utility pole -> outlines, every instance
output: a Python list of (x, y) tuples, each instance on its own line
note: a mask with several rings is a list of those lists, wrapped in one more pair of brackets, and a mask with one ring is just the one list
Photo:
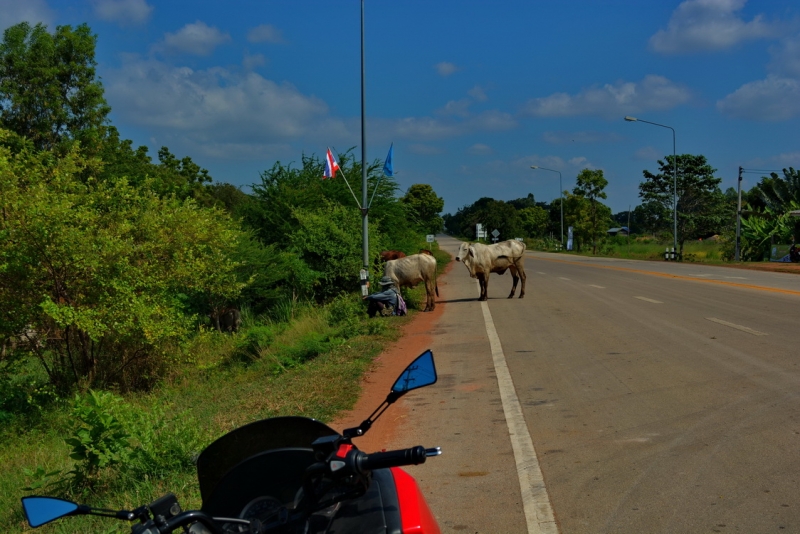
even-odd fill
[(362, 245), (362, 249), (363, 269), (369, 272), (369, 247), (368, 238), (367, 173), (367, 160), (366, 137), (365, 114), (365, 62), (364, 13), (364, 0), (361, 3), (361, 120), (362, 162), (361, 160), (362, 168), (362, 234), (363, 238)]
[(741, 189), (743, 169), (740, 165), (739, 167), (737, 189), (738, 198), (737, 215), (736, 230), (735, 253), (735, 261), (738, 262), (740, 261), (740, 235), (741, 213)]

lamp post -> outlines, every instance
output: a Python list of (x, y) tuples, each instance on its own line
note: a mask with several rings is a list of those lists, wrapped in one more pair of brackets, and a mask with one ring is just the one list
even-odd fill
[(665, 125), (644, 120), (629, 116), (625, 116), (623, 120), (631, 122), (641, 122), (666, 128), (672, 130), (673, 138), (673, 160), (674, 164), (673, 197), (673, 217), (674, 221), (673, 238), (673, 254), (677, 252), (677, 168), (676, 145), (676, 137), (674, 128)]
[(531, 166), (531, 169), (539, 169), (558, 173), (559, 177), (559, 183), (560, 195), (561, 203), (560, 201), (561, 213), (561, 244), (563, 250), (564, 244), (564, 226), (563, 203), (563, 194), (562, 179), (561, 172), (556, 170), (545, 168), (539, 166)]

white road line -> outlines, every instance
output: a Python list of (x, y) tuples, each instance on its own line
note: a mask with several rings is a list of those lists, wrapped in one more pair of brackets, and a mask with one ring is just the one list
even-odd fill
[(653, 303), (663, 303), (663, 302), (656, 300), (640, 296), (635, 296), (634, 298), (648, 302)]
[(726, 276), (723, 278), (730, 279), (739, 279), (744, 280), (748, 279), (746, 277), (732, 276)]
[(559, 277), (560, 279), (570, 281), (571, 279), (563, 277)]
[(593, 287), (601, 289), (606, 289), (604, 288), (606, 287), (597, 285), (591, 284), (588, 285), (591, 287)]
[(536, 453), (521, 408), (498, 335), (495, 328), (487, 302), (481, 302), (487, 333), (489, 340), (504, 412), (509, 432), (519, 480), (524, 511), (529, 534), (557, 534), (558, 530)]
[(708, 274), (693, 274), (690, 276), (703, 277), (712, 276), (714, 275)]
[(537, 274), (546, 275), (546, 273), (544, 272), (537, 272)]
[(713, 322), (736, 329), (753, 335), (760, 336), (767, 336), (768, 334), (740, 325), (739, 325), (711, 317), (707, 317), (706, 319)]

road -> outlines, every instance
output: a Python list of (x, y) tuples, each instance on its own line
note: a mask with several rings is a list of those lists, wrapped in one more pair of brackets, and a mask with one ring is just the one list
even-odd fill
[[(487, 303), (477, 302), (478, 286), (460, 263), (439, 283), (445, 312), (433, 327), (433, 348), (440, 374), (440, 383), (407, 396), (403, 401), (412, 411), (398, 445), (408, 446), (408, 434), (427, 446), (441, 445), (445, 454), (411, 470), (418, 480), (445, 532), (747, 532), (800, 531), (800, 276), (688, 264), (610, 260), (531, 252), (526, 254), (527, 297), (507, 299), (512, 277), (492, 275)], [(458, 241), (439, 235), (440, 247), (454, 254)]]

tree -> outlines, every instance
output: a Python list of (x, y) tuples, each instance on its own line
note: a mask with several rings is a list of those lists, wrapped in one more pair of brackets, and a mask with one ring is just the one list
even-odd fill
[(444, 206), (444, 200), (435, 193), (432, 187), (428, 184), (414, 184), (408, 188), (407, 192), (400, 200), (402, 204), (406, 207), (410, 216), (422, 233), (428, 234), (440, 232), (443, 226), (443, 220), (439, 214), (442, 210)]
[[(685, 240), (713, 233), (718, 233), (725, 222), (733, 214), (727, 213), (725, 198), (719, 187), (721, 180), (713, 175), (717, 171), (708, 164), (705, 156), (699, 155), (684, 154), (677, 156), (677, 241), (682, 255)], [(656, 175), (644, 169), (643, 174), (645, 179), (639, 186), (640, 191), (639, 196), (646, 201), (658, 202), (666, 212), (673, 212), (674, 157), (670, 155), (658, 161), (660, 172)]]
[(593, 254), (597, 253), (597, 240), (605, 236), (608, 228), (609, 216), (601, 216), (600, 204), (597, 199), (600, 198), (604, 199), (608, 197), (603, 190), (609, 182), (604, 178), (602, 170), (596, 170), (584, 169), (578, 175), (576, 181), (577, 185), (573, 190), (573, 194), (586, 198), (589, 202), (589, 213), (590, 223), (587, 229), (589, 233), (588, 238), (593, 242)]
[[(235, 301), (243, 285), (236, 278), (233, 255), (241, 235), (237, 227), (221, 210), (200, 208), (192, 201), (157, 197), (150, 189), (131, 187), (126, 180), (87, 182), (81, 176), (87, 161), (75, 148), (56, 158), (52, 152), (35, 153), (26, 150), (13, 155), (3, 142), (9, 133), (0, 131), (0, 338), (0, 344), (25, 332), (32, 332), (27, 347), (41, 363), (54, 386), (63, 394), (76, 386), (135, 388), (148, 386), (167, 368), (168, 358), (191, 334), (195, 313), (201, 313), (216, 302)], [(206, 305), (205, 310), (191, 308), (197, 301)]]
[(78, 141), (92, 154), (98, 150), (103, 138), (110, 108), (104, 99), (102, 85), (95, 75), (95, 53), (96, 37), (85, 23), (74, 29), (70, 26), (58, 26), (54, 34), (50, 34), (42, 23), (32, 27), (28, 23), (22, 22), (5, 30), (0, 50), (0, 126), (30, 140), (36, 149), (43, 150), (59, 149), (62, 153), (71, 142)]
[(533, 206), (518, 210), (523, 230), (528, 237), (540, 237), (544, 235), (548, 227), (549, 219), (549, 212), (540, 206)]
[(635, 223), (637, 229), (655, 236), (658, 232), (665, 232), (669, 231), (671, 223), (671, 215), (662, 203), (654, 201), (648, 201), (634, 208), (632, 219)]

